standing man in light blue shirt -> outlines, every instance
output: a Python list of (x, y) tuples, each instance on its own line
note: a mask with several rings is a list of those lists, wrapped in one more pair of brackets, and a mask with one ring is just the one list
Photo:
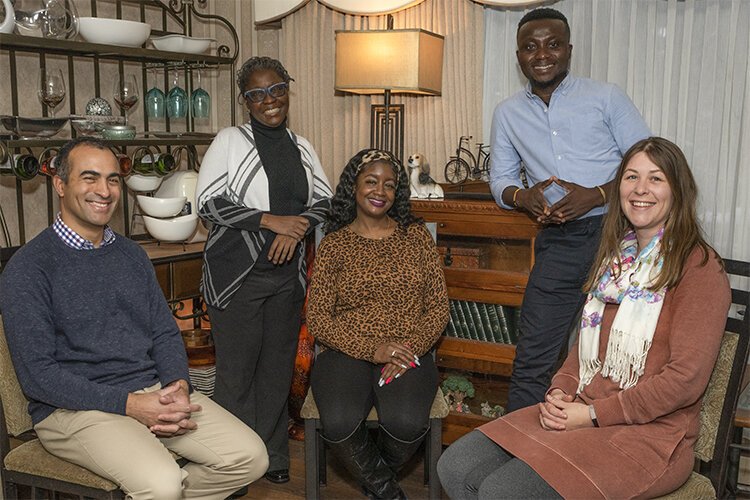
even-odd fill
[[(521, 310), (520, 332), (509, 393), (507, 410), (511, 411), (544, 401), (550, 377), (583, 299), (582, 287), (599, 243), (601, 221), (610, 192), (610, 183), (624, 153), (636, 142), (651, 135), (642, 117), (631, 101), (617, 86), (568, 75), (572, 48), (568, 23), (564, 15), (555, 9), (541, 8), (528, 12), (519, 23), (517, 34), (517, 58), (522, 71), (529, 81), (526, 88), (499, 104), (494, 112), (492, 124), (490, 185), (493, 195), (501, 207), (524, 210), (544, 225), (535, 242), (535, 264), (530, 275)], [(523, 163), (529, 187), (525, 188), (519, 175)]]

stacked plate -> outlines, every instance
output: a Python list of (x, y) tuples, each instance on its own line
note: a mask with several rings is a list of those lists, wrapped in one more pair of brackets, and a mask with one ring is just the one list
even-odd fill
[(209, 397), (213, 397), (215, 382), (215, 365), (210, 366), (196, 367), (189, 367), (188, 370), (191, 384), (197, 391)]
[(190, 382), (196, 390), (210, 397), (213, 395), (215, 382), (215, 352), (209, 329), (193, 329), (189, 330), (182, 330), (181, 334), (186, 350), (188, 358)]

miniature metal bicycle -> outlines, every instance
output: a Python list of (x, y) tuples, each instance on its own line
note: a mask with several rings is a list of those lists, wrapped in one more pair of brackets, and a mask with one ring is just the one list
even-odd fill
[[(490, 156), (488, 152), (489, 145), (484, 145), (484, 143), (477, 143), (478, 149), (478, 154), (476, 157), (468, 148), (469, 142), (473, 136), (461, 136), (456, 151), (456, 155), (451, 157), (444, 169), (445, 180), (453, 184), (458, 184), (464, 182), (470, 177), (474, 180), (483, 180), (487, 181), (489, 178), (489, 164)], [(467, 156), (468, 160), (462, 157)], [(465, 142), (467, 147), (463, 146)]]

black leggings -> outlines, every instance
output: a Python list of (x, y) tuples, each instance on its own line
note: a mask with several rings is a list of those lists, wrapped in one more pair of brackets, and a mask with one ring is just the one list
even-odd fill
[(395, 438), (408, 442), (419, 438), (427, 429), (430, 409), (435, 396), (438, 380), (438, 373), (430, 353), (420, 357), (421, 366), (407, 370), (401, 377), (382, 387), (378, 386), (382, 365), (353, 358), (338, 351), (326, 350), (317, 356), (311, 373), (311, 385), (320, 416), (324, 436), (331, 441), (339, 441), (349, 436), (366, 417), (373, 405), (377, 409), (380, 425)]

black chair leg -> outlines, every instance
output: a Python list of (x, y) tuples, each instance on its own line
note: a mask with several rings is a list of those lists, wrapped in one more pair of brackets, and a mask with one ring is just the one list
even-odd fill
[(743, 428), (737, 427), (733, 427), (733, 436), (728, 455), (727, 487), (733, 495), (737, 495), (738, 491), (738, 481), (741, 450), (733, 445), (742, 445), (743, 432)]
[(318, 477), (319, 467), (318, 461), (319, 457), (318, 449), (320, 440), (316, 426), (316, 421), (312, 419), (305, 419), (305, 472), (306, 476), (305, 481), (305, 495), (308, 500), (318, 500), (320, 497), (320, 493)]
[(317, 439), (318, 453), (318, 462), (319, 466), (318, 477), (318, 482), (321, 486), (325, 486), (327, 483), (327, 463), (326, 448), (326, 444), (321, 435), (319, 429), (316, 435)]
[(437, 463), (442, 451), (442, 420), (439, 418), (434, 418), (430, 420), (430, 430), (428, 438), (428, 442), (426, 448), (428, 451), (427, 459), (425, 462), (425, 474), (428, 486), (428, 496), (430, 500), (441, 500), (441, 487), (437, 472)]
[(14, 483), (10, 482), (6, 482), (4, 486), (5, 486), (4, 490), (5, 496), (5, 498), (10, 499), (19, 498), (17, 485)]
[(430, 466), (432, 431), (432, 421), (430, 421), (430, 431), (424, 441), (424, 450), (423, 473), (423, 485), (429, 485), (430, 477)]

